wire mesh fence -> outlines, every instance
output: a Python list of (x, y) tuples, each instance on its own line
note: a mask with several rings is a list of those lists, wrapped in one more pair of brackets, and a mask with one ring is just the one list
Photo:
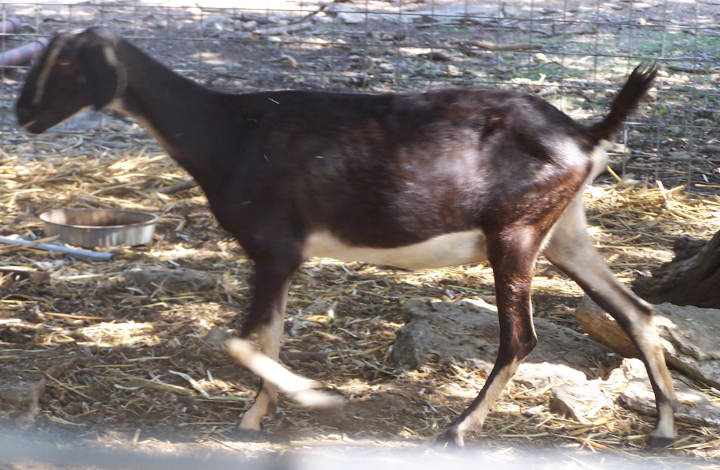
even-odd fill
[[(633, 66), (644, 60), (658, 61), (663, 69), (651, 102), (628, 126), (612, 156), (617, 171), (635, 179), (664, 181), (666, 185), (687, 184), (690, 191), (720, 190), (720, 145), (716, 132), (720, 110), (720, 91), (716, 85), (720, 70), (720, 3), (715, 0), (647, 2), (620, 0), (606, 2), (594, 0), (534, 1), (426, 0), (268, 0), (175, 2), (0, 2), (0, 20), (17, 27), (1, 28), (0, 49), (3, 53), (51, 36), (55, 31), (101, 24), (115, 30), (177, 71), (211, 87), (228, 90), (304, 88), (366, 92), (417, 91), (450, 86), (510, 86), (537, 93), (578, 119), (593, 118), (606, 111), (609, 99)], [(131, 123), (92, 116), (57, 128), (55, 137), (71, 137), (59, 149), (85, 144), (102, 151), (148, 140), (142, 131)], [(1, 132), (6, 146), (27, 141), (16, 129), (12, 106), (28, 64), (6, 61), (2, 67)], [(43, 148), (42, 140), (15, 150), (32, 154), (58, 150), (57, 145)], [(82, 138), (96, 133), (97, 139)]]
[[(181, 74), (215, 89), (245, 91), (262, 89), (303, 88), (361, 92), (407, 92), (454, 86), (503, 86), (525, 90), (540, 95), (578, 119), (593, 119), (606, 111), (611, 98), (631, 69), (645, 59), (659, 62), (662, 72), (649, 102), (630, 121), (611, 156), (618, 173), (637, 180), (662, 181), (666, 187), (685, 183), (692, 191), (720, 191), (720, 144), (717, 133), (720, 65), (720, 1), (597, 1), (363, 0), (337, 1), (266, 0), (262, 1), (176, 0), (161, 2), (132, 1), (0, 2), (0, 160), (6, 152), (32, 159), (48, 154), (122, 154), (132, 148), (157, 145), (137, 123), (109, 112), (87, 112), (41, 136), (29, 136), (17, 128), (12, 108), (27, 71), (30, 52), (57, 31), (105, 24)], [(42, 455), (49, 464), (96, 466), (102, 468), (205, 468), (249, 465), (224, 455), (216, 459), (194, 456), (176, 459), (126, 453), (119, 454), (83, 444), (78, 447), (41, 441), (30, 447), (27, 440), (12, 440), (13, 432), (0, 438), (0, 469), (10, 455), (17, 461)], [(536, 456), (511, 461), (517, 465), (538, 464)], [(477, 467), (478, 455), (467, 457)], [(555, 454), (546, 460), (556, 467)]]

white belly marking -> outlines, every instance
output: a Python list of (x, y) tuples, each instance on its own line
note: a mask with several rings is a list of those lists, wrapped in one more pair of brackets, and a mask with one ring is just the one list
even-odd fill
[(481, 230), (450, 233), (438, 236), (419, 243), (393, 248), (376, 248), (364, 246), (353, 246), (345, 243), (326, 231), (313, 233), (307, 238), (303, 252), (304, 257), (325, 257), (332, 258), (347, 262), (357, 261), (380, 265), (388, 265), (412, 270), (453, 266), (478, 263), (487, 259), (485, 237)]

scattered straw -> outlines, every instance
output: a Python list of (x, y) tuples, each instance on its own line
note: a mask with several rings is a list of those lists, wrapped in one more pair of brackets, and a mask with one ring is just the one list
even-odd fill
[[(112, 262), (81, 260), (70, 262), (58, 254), (30, 250), (0, 251), (0, 266), (50, 273), (49, 282), (37, 283), (16, 273), (0, 271), (0, 307), (4, 317), (39, 327), (21, 328), (11, 322), (0, 325), (4, 347), (0, 369), (0, 379), (23, 373), (26, 380), (49, 379), (36, 426), (68, 426), (91, 435), (109, 427), (132, 437), (141, 428), (143, 436), (170, 434), (193, 439), (220, 439), (233, 433), (240, 413), (254, 397), (257, 380), (203, 340), (212, 327), (232, 328), (248, 306), (250, 265), (239, 246), (216, 224), (199, 189), (186, 183), (188, 176), (165, 156), (149, 148), (98, 157), (50, 153), (38, 159), (4, 153), (0, 160), (0, 235), (43, 235), (38, 213), (55, 207), (116, 207), (151, 211), (160, 216), (155, 238), (149, 247), (115, 248)], [(409, 440), (434, 438), (461, 411), (487, 377), (469, 364), (428, 364), (418, 371), (403, 371), (388, 364), (388, 352), (402, 323), (401, 304), (412, 297), (432, 297), (450, 300), (479, 297), (493, 303), (492, 272), (484, 265), (409, 273), (360, 264), (346, 265), (330, 260), (312, 260), (295, 276), (288, 299), (284, 358), (293, 369), (340, 391), (349, 399), (347, 420), (337, 422), (281, 401), (282, 418), (267, 422), (268, 433), (287, 436), (288, 442), (301, 442), (308, 435), (322, 438), (340, 431), (382, 445), (399, 435)], [(720, 228), (720, 196), (688, 193), (682, 186), (666, 187), (626, 184), (615, 174), (616, 185), (591, 188), (585, 196), (592, 235), (616, 275), (627, 281), (671, 258), (671, 243), (682, 234), (706, 239)], [(548, 392), (510, 385), (476, 437), (507, 440), (515, 444), (573, 444), (628, 457), (643, 448), (652, 420), (618, 406), (590, 425), (575, 422), (547, 410)], [(537, 316), (576, 329), (570, 312), (582, 292), (543, 259), (539, 261), (534, 301)], [(210, 278), (211, 289), (195, 290), (193, 286), (137, 285), (127, 282), (127, 272), (137, 269), (170, 269), (191, 268)], [(719, 458), (720, 442), (712, 431), (690, 426), (681, 428), (687, 440), (674, 447), (679, 454)], [(58, 374), (39, 373), (71, 357), (84, 359)], [(12, 417), (12, 408), (1, 412)]]

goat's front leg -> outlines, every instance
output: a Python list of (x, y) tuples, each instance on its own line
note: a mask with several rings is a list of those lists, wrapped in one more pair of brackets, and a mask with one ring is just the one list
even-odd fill
[(488, 236), (488, 252), (494, 275), (500, 330), (499, 350), (495, 364), (485, 384), (473, 402), (438, 438), (438, 443), (444, 445), (464, 446), (464, 433), (481, 427), (491, 407), (515, 372), (522, 361), (535, 347), (537, 340), (532, 320), (531, 293), (531, 283), (539, 242), (535, 236), (524, 230), (514, 233), (504, 234), (492, 240)]
[[(261, 387), (254, 403), (244, 415), (239, 426), (244, 431), (260, 431), (262, 418), (274, 412), (278, 391), (286, 394), (305, 407), (326, 408), (340, 405), (342, 401), (339, 396), (319, 390), (320, 384), (314, 381), (293, 373), (278, 362), (283, 328), (283, 317), (286, 303), (290, 277), (300, 263), (291, 263), (292, 257), (287, 257), (278, 262), (256, 262), (254, 286), (254, 294), (249, 313), (242, 328), (241, 338), (232, 338), (225, 343), (230, 355), (262, 379)], [(248, 338), (253, 332), (257, 332), (257, 340), (260, 347), (259, 352)]]
[[(278, 361), (283, 331), (283, 319), (286, 303), (290, 277), (299, 263), (258, 262), (255, 267), (254, 293), (249, 313), (242, 327), (241, 336), (246, 341), (253, 332), (257, 332), (257, 340), (261, 353), (274, 361)], [(274, 413), (278, 390), (277, 386), (268, 380), (261, 380), (260, 390), (251, 408), (244, 414), (239, 427), (243, 430), (252, 431), (260, 431), (262, 417)], [(235, 349), (241, 351), (237, 354), (244, 360), (257, 363), (257, 359), (253, 360), (254, 349), (247, 342), (246, 345), (235, 343)]]
[(651, 436), (650, 445), (654, 447), (665, 446), (673, 442), (676, 436), (674, 425), (674, 410), (676, 401), (670, 374), (666, 366), (663, 353), (653, 320), (653, 311), (651, 306), (617, 281), (593, 245), (586, 230), (584, 210), (579, 194), (567, 209), (556, 225), (544, 250), (546, 257), (554, 264), (575, 280), (594, 301), (613, 316), (639, 350), (646, 367), (655, 396), (658, 418), (656, 427)]

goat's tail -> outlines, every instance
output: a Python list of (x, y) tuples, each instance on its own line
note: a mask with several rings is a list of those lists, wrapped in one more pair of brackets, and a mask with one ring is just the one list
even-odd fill
[(633, 71), (625, 84), (613, 100), (610, 111), (603, 120), (589, 127), (588, 130), (596, 144), (604, 139), (607, 140), (620, 130), (623, 122), (630, 113), (634, 111), (642, 97), (643, 97), (650, 87), (657, 74), (657, 68), (656, 64), (652, 64), (640, 63)]

